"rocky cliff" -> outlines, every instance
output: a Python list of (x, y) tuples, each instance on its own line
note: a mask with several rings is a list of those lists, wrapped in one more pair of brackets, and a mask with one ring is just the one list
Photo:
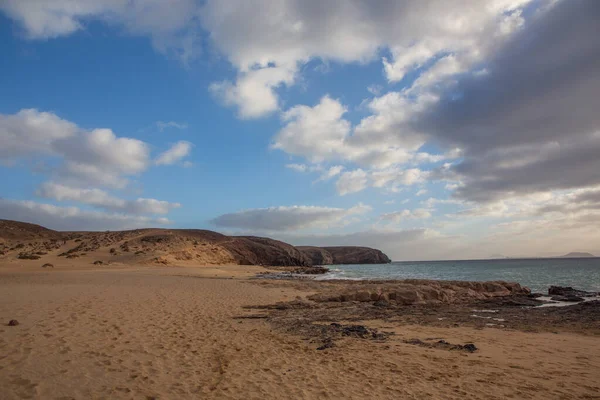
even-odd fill
[(309, 258), (295, 247), (287, 243), (268, 238), (258, 237), (231, 237), (231, 241), (223, 243), (223, 247), (230, 251), (237, 263), (243, 265), (262, 265), (285, 266), (309, 266), (314, 265)]
[(384, 253), (376, 249), (365, 247), (347, 246), (325, 247), (303, 246), (299, 246), (298, 249), (311, 259), (313, 265), (351, 264), (381, 264), (390, 263), (391, 261)]

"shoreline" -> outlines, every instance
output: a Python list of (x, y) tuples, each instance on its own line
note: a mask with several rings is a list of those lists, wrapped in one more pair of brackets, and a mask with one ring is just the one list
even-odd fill
[[(592, 380), (600, 369), (600, 329), (597, 314), (545, 309), (522, 315), (519, 307), (501, 301), (517, 298), (502, 296), (465, 302), (459, 301), (470, 289), (458, 289), (455, 303), (402, 305), (389, 301), (330, 301), (328, 296), (374, 284), (305, 280), (274, 280), (254, 278), (266, 268), (252, 266), (160, 267), (118, 265), (99, 268), (77, 265), (43, 269), (32, 262), (29, 267), (0, 263), (0, 351), (4, 356), (0, 376), (4, 398), (10, 399), (27, 398), (226, 398), (488, 398), (594, 398), (600, 388)], [(546, 378), (561, 371), (561, 382)], [(5, 326), (11, 318), (20, 321), (18, 326)], [(499, 309), (492, 314), (479, 311)]]

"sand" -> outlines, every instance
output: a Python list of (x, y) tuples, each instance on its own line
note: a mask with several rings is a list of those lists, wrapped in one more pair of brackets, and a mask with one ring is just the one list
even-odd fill
[[(310, 294), (284, 285), (261, 285), (249, 280), (261, 267), (235, 266), (186, 268), (113, 266), (97, 268), (75, 265), (42, 269), (39, 262), (0, 264), (0, 399), (73, 399), (336, 399), (340, 398), (401, 399), (505, 399), (600, 399), (600, 336), (571, 333), (530, 333), (498, 329), (448, 328), (414, 325), (390, 325), (383, 321), (365, 321), (368, 326), (397, 333), (385, 342), (348, 338), (340, 340), (334, 348), (317, 352), (316, 344), (304, 338), (277, 330), (265, 319), (237, 319), (257, 312), (242, 307), (287, 301)], [(480, 350), (474, 353), (427, 348), (404, 343), (407, 338), (442, 338), (453, 343), (474, 342)], [(10, 319), (18, 319), (19, 326), (6, 326)]]

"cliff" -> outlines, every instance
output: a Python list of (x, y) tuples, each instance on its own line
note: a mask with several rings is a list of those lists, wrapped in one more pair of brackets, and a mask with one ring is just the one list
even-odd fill
[(381, 264), (390, 263), (391, 261), (384, 253), (379, 250), (366, 247), (348, 246), (325, 247), (303, 246), (296, 247), (310, 258), (314, 266), (315, 265), (350, 264)]
[(308, 257), (290, 244), (272, 239), (259, 237), (231, 237), (232, 240), (223, 244), (224, 247), (229, 250), (238, 264), (245, 265), (262, 265), (285, 266), (309, 266), (314, 265)]

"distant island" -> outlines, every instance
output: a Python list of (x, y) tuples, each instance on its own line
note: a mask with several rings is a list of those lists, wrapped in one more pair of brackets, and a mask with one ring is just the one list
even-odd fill
[(488, 258), (493, 260), (496, 259), (506, 259), (511, 258), (501, 254), (493, 254), (488, 257)]
[(590, 253), (586, 252), (570, 252), (570, 253), (557, 257), (560, 258), (592, 258), (596, 257), (596, 256)]

